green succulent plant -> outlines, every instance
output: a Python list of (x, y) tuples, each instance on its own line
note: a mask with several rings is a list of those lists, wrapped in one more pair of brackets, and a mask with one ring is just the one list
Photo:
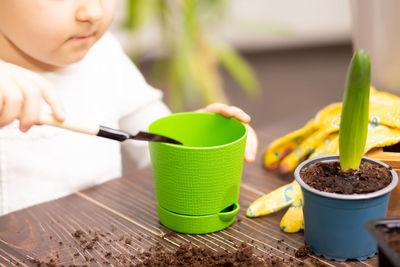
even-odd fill
[(368, 54), (362, 50), (358, 50), (354, 54), (348, 70), (346, 83), (344, 92), (339, 135), (339, 147), (340, 165), (342, 170), (346, 171), (350, 169), (358, 170), (365, 148), (368, 130), (369, 101), (370, 87), (370, 58)]

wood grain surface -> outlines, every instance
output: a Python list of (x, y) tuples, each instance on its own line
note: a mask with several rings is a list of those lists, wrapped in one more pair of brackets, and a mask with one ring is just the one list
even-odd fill
[(311, 266), (309, 260), (326, 264), (326, 266), (377, 266), (377, 256), (362, 262), (353, 261), (345, 262), (333, 262), (314, 256), (304, 259), (295, 257), (296, 250), (304, 245), (303, 233), (289, 234), (282, 232), (279, 227), (280, 220), (284, 214), (284, 210), (268, 216), (252, 219), (246, 217), (245, 212), (250, 203), (259, 197), (291, 181), (291, 175), (282, 177), (275, 173), (265, 170), (262, 165), (262, 151), (270, 141), (287, 131), (283, 124), (266, 127), (259, 131), (260, 152), (256, 163), (244, 165), (244, 169), (239, 202), (241, 207), (236, 220), (233, 225), (220, 232), (203, 235), (189, 235), (172, 232), (161, 225), (158, 220), (151, 172), (149, 168), (57, 200), (35, 206), (0, 217), (0, 264), (4, 266), (36, 266), (40, 264), (44, 266), (119, 266), (138, 263), (142, 260), (141, 255), (152, 250), (157, 246), (173, 252), (181, 244), (189, 243), (193, 246), (206, 247), (216, 251), (233, 251), (244, 241), (253, 247), (255, 253), (262, 256), (274, 255), (286, 260), (289, 264), (298, 265)]

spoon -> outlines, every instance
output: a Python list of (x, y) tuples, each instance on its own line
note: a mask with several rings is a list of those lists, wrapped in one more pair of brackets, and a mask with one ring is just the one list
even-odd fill
[(39, 116), (38, 123), (65, 129), (86, 134), (93, 135), (115, 140), (122, 142), (128, 139), (140, 140), (145, 141), (162, 142), (182, 145), (182, 143), (178, 141), (168, 137), (143, 131), (139, 131), (137, 134), (133, 135), (127, 132), (96, 124), (84, 122), (84, 123), (72, 120), (68, 118), (63, 122), (58, 121), (50, 114), (42, 111)]

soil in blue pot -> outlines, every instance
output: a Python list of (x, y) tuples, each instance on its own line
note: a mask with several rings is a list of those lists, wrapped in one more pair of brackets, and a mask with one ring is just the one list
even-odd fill
[(356, 171), (354, 170), (342, 171), (339, 162), (316, 162), (318, 163), (308, 165), (301, 170), (300, 174), (303, 181), (313, 188), (326, 192), (342, 194), (363, 194), (377, 191), (385, 187), (390, 184), (392, 177), (391, 173), (387, 168), (368, 162), (363, 161), (360, 166), (360, 170)]

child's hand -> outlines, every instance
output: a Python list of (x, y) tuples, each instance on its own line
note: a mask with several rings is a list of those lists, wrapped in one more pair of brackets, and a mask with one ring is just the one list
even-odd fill
[(20, 125), (19, 127), (22, 132), (26, 132), (33, 125), (38, 121), (42, 99), (49, 105), (55, 118), (59, 121), (63, 121), (65, 118), (63, 105), (56, 92), (50, 83), (35, 73), (28, 70), (12, 64), (2, 62), (4, 63), (0, 63), (0, 128), (12, 122), (16, 119), (20, 119)]
[(247, 142), (246, 145), (245, 158), (244, 158), (246, 162), (254, 162), (256, 154), (258, 145), (257, 137), (253, 129), (248, 124), (251, 119), (249, 115), (239, 108), (234, 106), (229, 106), (225, 104), (219, 103), (215, 103), (197, 111), (202, 112), (210, 112), (217, 113), (223, 115), (227, 117), (233, 117), (245, 123), (248, 130)]

